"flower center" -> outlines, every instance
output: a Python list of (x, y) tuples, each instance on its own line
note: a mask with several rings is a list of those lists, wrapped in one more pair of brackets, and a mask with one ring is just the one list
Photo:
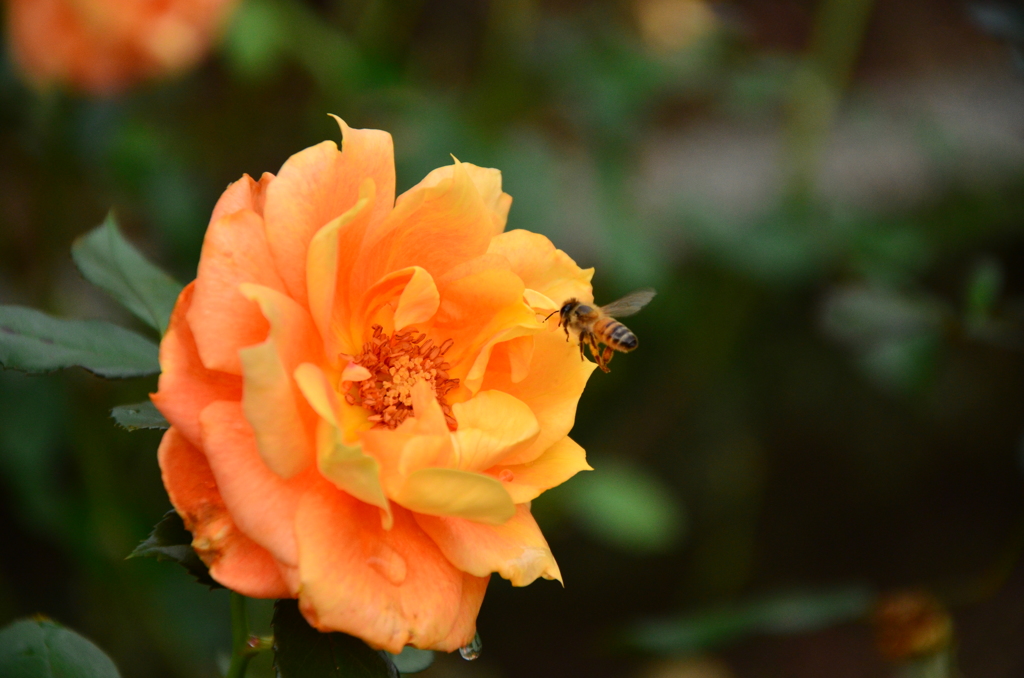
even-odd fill
[(459, 380), (448, 377), (449, 364), (444, 361), (444, 356), (454, 343), (450, 338), (438, 346), (424, 334), (413, 331), (397, 332), (388, 336), (380, 325), (373, 325), (373, 336), (363, 346), (361, 353), (353, 358), (354, 362), (369, 370), (371, 377), (356, 383), (358, 393), (349, 392), (345, 396), (347, 403), (360, 405), (373, 413), (368, 419), (380, 426), (394, 429), (413, 414), (412, 399), (412, 386), (421, 381), (426, 381), (433, 388), (450, 430), (457, 430), (457, 424), (446, 398), (447, 394), (458, 386)]

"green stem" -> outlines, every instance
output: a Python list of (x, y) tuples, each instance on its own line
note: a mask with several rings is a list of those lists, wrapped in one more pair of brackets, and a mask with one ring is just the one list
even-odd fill
[(245, 678), (248, 663), (259, 650), (251, 645), (246, 612), (246, 598), (238, 593), (231, 592), (230, 603), (232, 630), (232, 653), (231, 662), (225, 678)]

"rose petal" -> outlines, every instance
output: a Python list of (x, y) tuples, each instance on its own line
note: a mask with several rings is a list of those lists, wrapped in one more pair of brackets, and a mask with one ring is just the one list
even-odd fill
[(394, 305), (392, 322), (395, 330), (401, 330), (409, 325), (428, 321), (433, 317), (438, 308), (440, 301), (438, 290), (431, 275), (424, 269), (417, 265), (389, 273), (368, 289), (363, 298), (362, 307), (353, 322), (366, 328), (374, 322), (374, 317), (381, 308), (389, 304)]
[(279, 291), (285, 290), (268, 250), (263, 228), (263, 220), (254, 211), (242, 210), (226, 216), (210, 225), (203, 244), (192, 307), (188, 313), (188, 322), (194, 334), (199, 353), (206, 367), (240, 375), (239, 349), (261, 342), (266, 337), (267, 325), (259, 309), (238, 291), (241, 284), (254, 283)]
[(367, 178), (360, 187), (359, 198), (353, 207), (318, 231), (311, 240), (307, 256), (307, 289), (310, 312), (318, 329), (325, 340), (325, 351), (332, 364), (337, 360), (339, 353), (355, 353), (358, 349), (358, 343), (352, 336), (350, 281), (355, 259), (374, 212), (377, 198), (375, 184), (372, 178)]
[(395, 507), (393, 528), (384, 531), (377, 519), (377, 509), (331, 487), (304, 496), (295, 519), (299, 545), (301, 586), (300, 606), (309, 623), (323, 631), (336, 630), (356, 635), (374, 647), (397, 653), (408, 643), (420, 648), (450, 650), (468, 642), (473, 636), (468, 613), (479, 606), (484, 586), (455, 568), (405, 510)]
[(524, 448), (536, 438), (540, 430), (536, 417), (527, 404), (508, 394), (500, 391), (481, 391), (470, 400), (451, 406), (459, 427), (453, 434), (456, 452), (455, 467), (471, 471), (484, 471)]
[(420, 514), (457, 517), (498, 526), (505, 522), (515, 514), (515, 507), (508, 493), (499, 481), (487, 475), (449, 468), (425, 468), (409, 474), (393, 499), (402, 506)]
[(268, 552), (238, 530), (222, 500), (208, 462), (201, 452), (188, 442), (178, 429), (171, 427), (163, 436), (158, 453), (158, 459), (164, 484), (172, 503), (193, 536), (193, 547), (210, 569), (211, 576), (221, 584), (246, 596), (261, 598), (288, 597), (291, 593), (287, 587), (274, 560)]
[(519, 504), (513, 518), (501, 525), (488, 525), (457, 518), (442, 518), (416, 514), (416, 521), (434, 541), (449, 560), (462, 571), (477, 576), (485, 576), (494, 571), (516, 586), (526, 586), (539, 577), (562, 581), (559, 569), (543, 536), (527, 505)]
[(507, 258), (513, 270), (522, 280), (526, 288), (541, 293), (559, 306), (572, 296), (588, 303), (594, 302), (590, 282), (595, 269), (582, 269), (564, 252), (555, 248), (549, 239), (542, 235), (523, 230), (514, 230), (495, 236), (488, 247), (488, 253), (499, 254)]
[(265, 342), (240, 350), (244, 380), (242, 402), (246, 416), (253, 428), (260, 453), (268, 467), (283, 478), (291, 477), (306, 468), (314, 458), (315, 415), (306, 403), (292, 377), (293, 370), (302, 362), (322, 362), (319, 338), (306, 311), (284, 294), (264, 287), (243, 284), (240, 291), (246, 298), (256, 302), (270, 326), (269, 335)]
[(439, 184), (446, 179), (450, 179), (454, 174), (456, 166), (461, 167), (467, 174), (473, 183), (486, 207), (490, 210), (494, 227), (492, 235), (497, 235), (503, 231), (507, 220), (507, 216), (512, 203), (512, 197), (506, 193), (502, 192), (502, 176), (500, 171), (496, 169), (479, 167), (470, 163), (457, 162), (456, 164), (435, 169), (428, 174), (415, 188), (425, 188)]
[(367, 235), (352, 284), (353, 293), (360, 297), (372, 285), (389, 273), (413, 266), (422, 267), (436, 280), (460, 263), (486, 253), (493, 229), (491, 215), (465, 169), (456, 169), (451, 178), (427, 188), (417, 187), (403, 194), (386, 220)]
[[(554, 444), (533, 461), (524, 464), (512, 465), (497, 465), (488, 471), (499, 478), (515, 503), (519, 504), (531, 501), (545, 491), (561, 484), (580, 471), (592, 470), (586, 459), (585, 450), (567, 436)], [(505, 480), (506, 476), (512, 479)]]
[(237, 400), (241, 399), (242, 385), (240, 378), (226, 373), (208, 370), (203, 366), (186, 318), (192, 302), (195, 282), (184, 287), (173, 310), (168, 329), (160, 345), (160, 361), (161, 369), (158, 392), (151, 396), (152, 401), (170, 423), (174, 426), (195, 446), (201, 445), (199, 415), (206, 406), (217, 400)]
[(566, 341), (561, 331), (552, 329), (535, 334), (535, 348), (528, 376), (517, 384), (512, 381), (510, 373), (497, 370), (489, 370), (480, 387), (485, 390), (499, 390), (514, 396), (528, 405), (537, 418), (541, 431), (534, 442), (525, 449), (503, 460), (506, 465), (527, 463), (535, 459), (554, 444), (568, 435), (573, 426), (578, 401), (588, 380), (596, 365), (588, 360), (580, 360), (577, 344)]
[(311, 467), (305, 472), (287, 480), (282, 479), (265, 465), (257, 449), (255, 437), (239, 402), (215, 402), (204, 409), (200, 417), (202, 428), (202, 448), (205, 452), (223, 500), (239, 528), (272, 554), (276, 560), (286, 565), (298, 565), (298, 557), (294, 527), (295, 510), (302, 495), (320, 480), (317, 470)]
[(359, 198), (359, 191), (365, 179), (370, 178), (374, 183), (376, 196), (370, 221), (375, 224), (391, 211), (394, 200), (394, 162), (391, 136), (383, 131), (351, 129), (339, 119), (344, 141), (340, 152), (334, 142), (327, 141), (297, 153), (287, 160), (268, 189), (264, 208), (267, 236), (271, 252), (290, 295), (303, 305), (307, 303), (307, 253), (310, 242), (318, 230), (352, 208)]
[(242, 210), (251, 210), (262, 217), (266, 191), (269, 185), (275, 178), (273, 174), (265, 172), (257, 183), (247, 173), (239, 180), (229, 185), (214, 207), (210, 222), (212, 224), (221, 218)]

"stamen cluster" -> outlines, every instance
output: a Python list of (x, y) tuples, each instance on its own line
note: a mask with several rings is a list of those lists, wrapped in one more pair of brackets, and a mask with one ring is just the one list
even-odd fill
[(457, 422), (446, 399), (447, 394), (459, 386), (459, 379), (449, 378), (450, 364), (444, 361), (444, 356), (454, 343), (452, 339), (447, 339), (440, 345), (436, 345), (422, 333), (411, 330), (387, 335), (381, 325), (372, 325), (373, 334), (353, 361), (370, 371), (371, 377), (356, 383), (359, 393), (347, 392), (345, 398), (349, 404), (361, 406), (374, 413), (368, 418), (379, 426), (394, 429), (413, 414), (411, 387), (421, 381), (426, 381), (432, 386), (445, 417), (449, 430), (457, 430)]

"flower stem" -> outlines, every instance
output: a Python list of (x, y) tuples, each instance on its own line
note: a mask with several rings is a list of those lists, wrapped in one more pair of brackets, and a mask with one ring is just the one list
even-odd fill
[(232, 591), (230, 599), (230, 605), (232, 629), (232, 651), (231, 662), (225, 678), (244, 678), (248, 664), (252, 657), (259, 652), (259, 648), (254, 648), (250, 643), (250, 637), (246, 612), (246, 597)]

